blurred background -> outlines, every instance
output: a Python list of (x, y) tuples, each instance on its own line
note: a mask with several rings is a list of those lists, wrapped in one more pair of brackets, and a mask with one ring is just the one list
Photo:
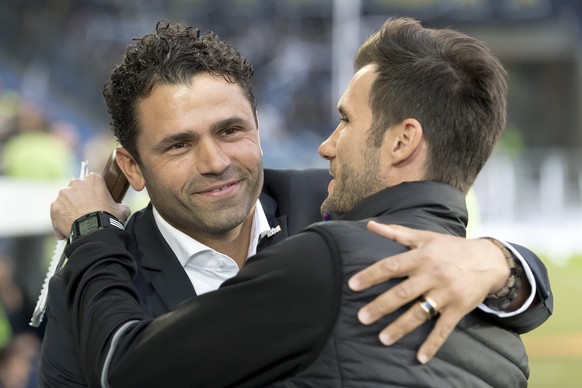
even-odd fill
[[(336, 102), (352, 76), (352, 58), (360, 43), (391, 16), (413, 16), (428, 26), (454, 28), (486, 41), (510, 73), (509, 118), (506, 133), (468, 196), (471, 209), (470, 234), (476, 236), (490, 235), (528, 246), (542, 257), (548, 266), (556, 301), (555, 315), (544, 326), (524, 337), (531, 358), (531, 387), (579, 387), (582, 354), (582, 317), (576, 295), (582, 291), (582, 19), (582, 0), (152, 0), (1, 0), (0, 7), (0, 302), (0, 387), (34, 387), (43, 327), (32, 330), (28, 324), (54, 245), (49, 214), (50, 202), (55, 199), (59, 188), (79, 173), (79, 161), (87, 159), (91, 170), (100, 171), (115, 144), (108, 127), (108, 119), (101, 92), (105, 81), (131, 39), (153, 31), (157, 20), (181, 21), (230, 40), (255, 66), (255, 86), (266, 167), (281, 168), (328, 167), (317, 155), (317, 147), (337, 125)], [(137, 209), (148, 199), (130, 191), (128, 201)]]

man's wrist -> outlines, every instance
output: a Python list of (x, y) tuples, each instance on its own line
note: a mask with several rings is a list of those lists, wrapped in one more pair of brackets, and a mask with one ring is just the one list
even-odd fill
[(103, 211), (96, 211), (87, 214), (75, 220), (73, 223), (69, 241), (71, 243), (83, 236), (85, 236), (98, 230), (108, 228), (115, 228), (123, 230), (125, 229), (122, 222), (116, 217), (110, 213)]
[(504, 285), (497, 291), (489, 294), (483, 303), (496, 310), (503, 311), (507, 309), (518, 296), (522, 280), (523, 273), (523, 269), (520, 263), (519, 264), (512, 254), (502, 243), (495, 239), (488, 237), (484, 237), (493, 243), (502, 253), (506, 261), (509, 268), (509, 275)]

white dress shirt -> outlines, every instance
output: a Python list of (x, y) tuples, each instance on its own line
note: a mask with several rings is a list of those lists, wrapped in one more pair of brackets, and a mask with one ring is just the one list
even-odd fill
[[(233, 259), (197, 241), (170, 225), (157, 211), (154, 206), (153, 211), (155, 221), (162, 235), (184, 268), (195, 290), (197, 295), (218, 289), (224, 281), (233, 277), (238, 273), (239, 267)], [(260, 201), (257, 200), (251, 228), (251, 234), (247, 258), (255, 254), (260, 237), (271, 231), (271, 227), (268, 222)]]

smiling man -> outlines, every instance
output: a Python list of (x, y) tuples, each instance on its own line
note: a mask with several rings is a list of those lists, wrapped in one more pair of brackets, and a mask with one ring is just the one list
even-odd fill
[(151, 200), (155, 204), (154, 213), (157, 222), (176, 229), (183, 234), (233, 259), (238, 267), (242, 266), (248, 256), (250, 233), (257, 200), (263, 186), (262, 154), (254, 111), (240, 86), (227, 81), (224, 77), (201, 73), (178, 85), (159, 85), (153, 88), (150, 94), (139, 102), (136, 112), (141, 124), (136, 146), (139, 151), (139, 164), (127, 150), (119, 148), (118, 163), (135, 190), (140, 191), (146, 187)]
[[(234, 48), (211, 33), (203, 34), (193, 28), (161, 22), (153, 34), (148, 34), (129, 47), (122, 63), (114, 69), (104, 91), (113, 131), (121, 146), (116, 153), (117, 163), (135, 190), (147, 190), (152, 202), (148, 207), (135, 213), (125, 227), (128, 246), (140, 269), (135, 283), (145, 311), (152, 316), (158, 316), (174, 309), (185, 299), (217, 289), (223, 281), (234, 276), (249, 257), (262, 248), (278, 242), (320, 219), (319, 206), (325, 195), (325, 185), (329, 178), (325, 170), (313, 170), (301, 172), (263, 170), (256, 107), (251, 81), (253, 74), (252, 66)], [(58, 274), (50, 282), (46, 330), (42, 348), (41, 385), (49, 387), (84, 387), (88, 384), (80, 364), (81, 358), (76, 349), (62, 277)], [(66, 229), (54, 228), (61, 237), (68, 236), (73, 222), (83, 213), (105, 220), (105, 227), (114, 227), (120, 223), (106, 223), (115, 214), (125, 219), (129, 211), (125, 205), (112, 203), (104, 207), (98, 196), (112, 198), (104, 187), (91, 184), (102, 178), (91, 173), (84, 181), (74, 180), (60, 194), (52, 209), (59, 214), (58, 221), (68, 224)]]
[[(406, 247), (368, 231), (379, 228), (377, 222), (396, 224), (446, 234), (453, 245), (465, 232), (467, 218), (464, 197), (504, 129), (506, 116), (506, 74), (500, 63), (482, 43), (456, 31), (427, 29), (412, 19), (391, 19), (362, 45), (355, 60), (356, 72), (339, 103), (340, 123), (318, 152), (330, 162), (331, 184), (321, 210), (331, 213), (331, 221), (316, 224), (248, 259), (237, 275), (224, 282), (218, 290), (188, 299), (156, 319), (150, 310), (151, 298), (139, 289), (150, 276), (140, 263), (154, 245), (138, 236), (147, 213), (133, 217), (126, 230), (105, 228), (74, 240), (67, 251), (70, 258), (61, 277), (54, 280), (67, 304), (64, 321), (70, 324), (73, 347), (89, 385), (123, 387), (202, 387), (309, 386), (319, 387), (356, 386), (526, 386), (529, 372), (523, 343), (512, 330), (495, 325), (491, 317), (476, 309), (464, 317), (454, 329), (434, 318), (438, 310), (449, 317), (442, 289), (417, 285), (429, 282), (435, 271), (404, 279), (400, 277), (361, 292), (353, 292), (346, 283), (352, 275), (390, 255), (402, 254)], [(168, 116), (161, 112), (149, 118), (158, 124), (141, 128), (153, 132), (137, 143), (139, 153), (126, 145), (118, 160), (133, 186), (139, 189), (155, 180), (152, 202), (162, 219), (154, 218), (161, 235), (154, 241), (166, 247), (161, 261), (170, 265), (169, 246), (178, 258), (207, 251), (186, 235), (227, 249), (244, 249), (260, 224), (260, 202), (246, 201), (258, 181), (248, 178), (260, 159), (258, 140), (244, 127), (253, 121), (253, 110), (237, 109), (223, 117), (229, 102), (245, 95), (229, 89), (229, 78), (203, 73), (166, 85), (155, 85), (137, 104), (142, 116), (155, 112), (155, 100), (173, 105)], [(501, 268), (488, 258), (476, 265), (480, 284), (489, 284), (474, 295), (474, 283), (453, 297), (469, 300), (470, 311), (491, 292), (493, 299), (513, 302), (519, 287), (517, 267)], [(117, 213), (120, 209), (108, 204), (100, 177), (91, 174), (86, 182), (73, 182), (70, 191), (64, 189), (53, 206), (57, 215), (65, 212), (83, 195), (96, 197), (96, 204)], [(396, 290), (406, 305), (371, 325), (362, 325), (357, 318), (357, 310), (387, 290)], [(517, 331), (529, 330), (547, 319), (552, 304), (547, 282), (542, 273), (543, 291), (532, 291), (538, 302), (522, 313)], [(184, 214), (165, 215), (165, 211), (187, 212), (204, 204), (242, 222), (231, 231), (222, 229), (228, 222), (215, 222), (207, 208), (192, 216), (213, 226), (199, 232), (181, 224)], [(379, 331), (404, 319), (410, 321), (396, 327), (419, 327), (388, 348), (378, 341)], [(434, 329), (443, 341), (440, 352), (416, 354), (418, 348)], [(202, 94), (215, 104), (203, 110), (204, 115), (219, 114), (208, 122), (189, 112), (207, 101)], [(229, 207), (233, 198), (247, 206), (254, 221), (248, 228), (248, 218)], [(80, 209), (75, 209), (55, 226), (65, 235)], [(454, 268), (460, 282), (466, 282), (463, 256)], [(180, 250), (190, 244), (198, 246), (182, 254)], [(189, 88), (208, 85), (200, 94)], [(179, 171), (163, 177), (168, 166)], [(410, 270), (418, 263), (401, 263)], [(258, 153), (243, 152), (248, 145)], [(159, 201), (177, 201), (159, 207)], [(416, 302), (418, 288), (423, 297)], [(382, 342), (394, 343), (394, 336)], [(399, 273), (389, 265), (389, 273)]]

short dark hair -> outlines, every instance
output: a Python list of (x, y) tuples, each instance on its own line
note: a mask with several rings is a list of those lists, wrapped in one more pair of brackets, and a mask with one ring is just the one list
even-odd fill
[(387, 19), (380, 31), (373, 34), (360, 48), (355, 59), (356, 71), (369, 64), (376, 64), (378, 76), (371, 89), (370, 104), (374, 117), (373, 129), (370, 140), (376, 147), (380, 145), (386, 129), (408, 118), (415, 118), (421, 123), (429, 149), (426, 179), (441, 181), (467, 192), (491, 153), (505, 126), (507, 103), (507, 74), (500, 62), (483, 43), (460, 32), (449, 29), (437, 29), (425, 28), (416, 20), (409, 18)]
[(105, 85), (103, 92), (111, 118), (110, 123), (113, 132), (119, 144), (128, 150), (136, 160), (140, 162), (136, 141), (139, 130), (139, 125), (136, 115), (136, 109), (140, 98), (146, 97), (156, 84), (188, 84), (195, 75), (204, 72), (223, 77), (229, 82), (238, 83), (247, 97), (256, 116), (256, 103), (252, 85), (253, 69), (251, 64), (229, 43), (221, 40), (212, 32), (201, 34), (199, 30), (194, 28), (162, 21), (156, 25), (155, 33), (148, 34), (136, 40), (135, 44), (129, 45), (126, 50), (122, 62), (113, 69), (110, 79)]

